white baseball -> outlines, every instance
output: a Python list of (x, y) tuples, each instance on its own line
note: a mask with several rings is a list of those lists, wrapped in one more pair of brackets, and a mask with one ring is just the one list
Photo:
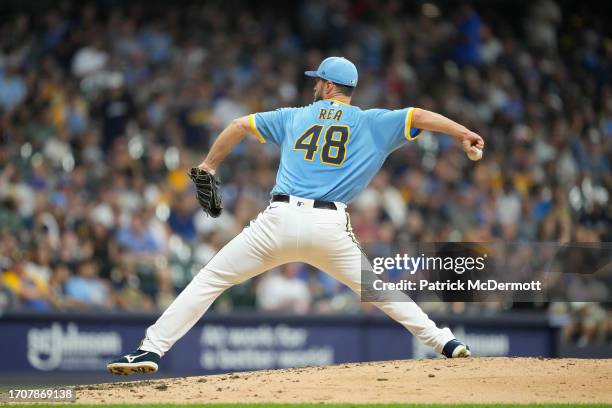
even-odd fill
[(467, 154), (468, 158), (473, 161), (477, 161), (481, 159), (483, 155), (483, 150), (476, 147), (472, 147), (468, 153)]

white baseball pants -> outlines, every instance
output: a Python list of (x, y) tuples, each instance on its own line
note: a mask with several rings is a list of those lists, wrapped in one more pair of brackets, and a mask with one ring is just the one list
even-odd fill
[[(274, 202), (247, 227), (216, 254), (210, 262), (201, 270), (153, 325), (148, 328), (140, 349), (163, 355), (198, 321), (218, 296), (226, 289), (282, 264), (293, 262), (307, 263), (329, 274), (359, 294), (361, 290), (363, 255), (353, 236), (348, 216), (343, 203), (336, 203), (338, 210), (313, 208), (313, 200), (290, 196), (290, 203)], [(440, 354), (444, 345), (455, 337), (448, 328), (440, 329), (413, 301), (380, 301), (373, 304), (401, 324), (422, 342)]]

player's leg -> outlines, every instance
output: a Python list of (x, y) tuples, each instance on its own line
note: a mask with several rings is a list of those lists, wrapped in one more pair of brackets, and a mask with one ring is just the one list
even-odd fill
[[(371, 265), (369, 261), (360, 249), (350, 227), (350, 223), (346, 215), (341, 212), (342, 216), (338, 220), (344, 219), (344, 225), (325, 223), (314, 225), (313, 232), (318, 238), (312, 241), (315, 245), (311, 256), (307, 262), (331, 275), (360, 295), (362, 288), (362, 279), (375, 279)], [(445, 345), (454, 349), (457, 345), (452, 342), (455, 338), (449, 328), (438, 328), (435, 324), (420, 307), (407, 296), (401, 299), (394, 295), (388, 296), (381, 292), (380, 300), (371, 303), (409, 330), (413, 335), (426, 345), (431, 347), (438, 353), (448, 354), (444, 349)], [(466, 346), (467, 355), (469, 351)]]
[(156, 372), (160, 356), (164, 355), (202, 316), (221, 293), (230, 287), (275, 267), (282, 263), (278, 230), (280, 217), (271, 210), (266, 210), (254, 221), (215, 255), (211, 260), (192, 280), (152, 326), (148, 328), (140, 347), (136, 352), (113, 361), (106, 367), (112, 372), (118, 374), (130, 374), (134, 372)]
[(141, 349), (155, 352), (161, 355), (165, 354), (201, 317), (221, 293), (232, 286), (238, 284), (278, 265), (272, 257), (262, 251), (248, 238), (248, 230), (237, 236), (218, 252), (212, 260), (204, 267), (198, 273), (153, 325), (148, 328)]

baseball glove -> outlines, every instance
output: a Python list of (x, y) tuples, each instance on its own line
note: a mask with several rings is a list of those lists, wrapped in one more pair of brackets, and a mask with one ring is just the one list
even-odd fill
[(220, 180), (216, 176), (211, 174), (207, 171), (199, 168), (193, 167), (189, 174), (196, 187), (197, 194), (196, 196), (199, 203), (205, 213), (213, 217), (219, 217), (223, 209), (221, 196), (218, 190), (220, 184)]

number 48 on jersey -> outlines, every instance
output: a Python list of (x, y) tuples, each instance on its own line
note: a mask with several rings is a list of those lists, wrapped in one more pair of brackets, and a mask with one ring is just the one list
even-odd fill
[(344, 162), (346, 157), (346, 146), (350, 137), (350, 128), (345, 125), (331, 125), (323, 132), (326, 126), (319, 124), (315, 124), (308, 128), (296, 141), (294, 147), (295, 150), (305, 150), (304, 159), (308, 161), (313, 161), (315, 155), (319, 149), (319, 140), (322, 133), (324, 133), (323, 143), (320, 152), (320, 161), (325, 164), (337, 166), (341, 166)]

